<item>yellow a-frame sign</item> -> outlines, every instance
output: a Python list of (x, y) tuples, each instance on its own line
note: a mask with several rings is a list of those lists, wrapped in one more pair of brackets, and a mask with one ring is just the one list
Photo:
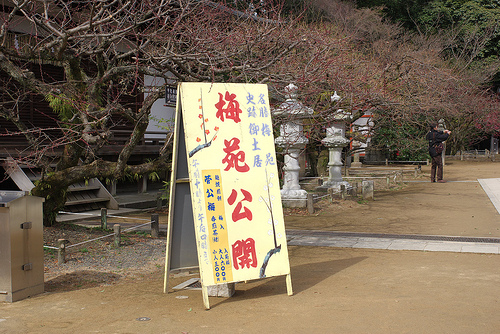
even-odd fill
[(205, 307), (209, 309), (207, 286), (218, 284), (244, 281), (275, 276), (286, 275), (287, 290), (289, 295), (293, 295), (282, 207), (267, 86), (262, 84), (179, 83), (174, 140), (174, 151), (170, 190), (170, 206), (168, 222), (164, 292), (168, 289), (168, 277), (170, 269), (199, 266)]

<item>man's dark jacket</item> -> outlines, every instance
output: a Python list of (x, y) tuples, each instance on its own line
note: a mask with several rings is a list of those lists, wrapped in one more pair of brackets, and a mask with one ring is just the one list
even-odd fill
[(428, 132), (426, 136), (426, 140), (428, 140), (429, 146), (429, 153), (431, 157), (434, 157), (440, 155), (436, 152), (435, 145), (444, 141), (446, 141), (449, 136), (449, 134), (443, 133), (443, 132), (432, 129), (432, 130)]

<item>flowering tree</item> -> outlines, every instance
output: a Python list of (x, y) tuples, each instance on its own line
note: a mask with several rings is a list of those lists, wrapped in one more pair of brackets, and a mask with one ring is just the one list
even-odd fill
[[(352, 84), (362, 85), (367, 88), (366, 98), (354, 98), (353, 102), (374, 113), (373, 143), (404, 154), (403, 158), (423, 158), (427, 153), (427, 144), (423, 138), (428, 130), (427, 126), (430, 121), (436, 121), (443, 118), (447, 126), (453, 133), (448, 146), (452, 152), (465, 148), (481, 139), (485, 133), (499, 135), (498, 130), (500, 120), (497, 116), (500, 105), (500, 99), (489, 84), (500, 69), (499, 59), (490, 58), (488, 62), (477, 63), (473, 61), (481, 51), (484, 43), (495, 36), (494, 25), (475, 34), (469, 34), (469, 52), (452, 53), (448, 51), (463, 42), (461, 35), (457, 35), (453, 29), (444, 31), (439, 34), (427, 35), (405, 31), (399, 26), (384, 22), (382, 17), (367, 9), (354, 10), (346, 3), (317, 0), (316, 3), (345, 35), (355, 42), (359, 64), (367, 64), (368, 69), (355, 69), (354, 74), (362, 70), (367, 74), (359, 77)], [(345, 97), (346, 91), (337, 88)], [(356, 97), (363, 96), (357, 90)]]
[[(271, 67), (302, 42), (301, 38), (290, 33), (295, 22), (279, 20), (279, 6), (267, 5), (263, 19), (210, 1), (182, 0), (73, 1), (13, 0), (2, 4), (0, 32), (0, 71), (3, 89), (0, 116), (8, 121), (9, 127), (2, 130), (1, 136), (23, 135), (27, 143), (14, 158), (28, 165), (43, 168), (43, 176), (31, 193), (45, 197), (45, 223), (50, 225), (65, 201), (65, 192), (68, 185), (94, 177), (119, 179), (125, 175), (144, 174), (169, 168), (168, 149), (156, 159), (137, 165), (127, 164), (135, 148), (143, 137), (148, 124), (152, 105), (163, 93), (164, 89), (160, 88), (141, 100), (133, 97), (142, 95), (145, 75), (161, 77), (168, 83), (179, 81), (214, 81), (259, 82), (268, 80)], [(25, 121), (27, 97), (36, 95), (46, 100), (52, 109), (53, 127), (45, 128)], [(100, 150), (109, 143), (113, 130), (125, 122), (133, 125), (133, 131), (118, 155), (116, 161), (105, 161), (99, 157)], [(47, 67), (56, 68), (51, 72)]]
[[(400, 129), (425, 128), (428, 120), (445, 117), (452, 130), (459, 129), (454, 120), (470, 125), (465, 116), (468, 112), (475, 126), (487, 131), (498, 127), (498, 120), (489, 111), (498, 107), (498, 100), (478, 88), (484, 77), (449, 66), (439, 55), (444, 45), (439, 39), (417, 38), (406, 33), (397, 26), (384, 23), (381, 17), (371, 10), (356, 10), (345, 2), (315, 0), (317, 11), (304, 22), (291, 16), (282, 18), (283, 1), (253, 1), (254, 6), (243, 12), (242, 1), (215, 2), (204, 0), (65, 0), (59, 1), (29, 0), (10, 0), (2, 4), (0, 24), (0, 115), (8, 126), (0, 130), (0, 136), (23, 136), (27, 145), (12, 157), (29, 165), (42, 168), (43, 174), (32, 193), (45, 197), (45, 224), (52, 224), (57, 211), (64, 205), (67, 185), (94, 177), (119, 179), (126, 175), (142, 175), (169, 168), (169, 149), (158, 152), (158, 158), (141, 164), (130, 164), (129, 160), (148, 127), (152, 104), (163, 94), (163, 86), (143, 98), (144, 76), (162, 77), (169, 85), (185, 81), (269, 83), (273, 104), (283, 100), (283, 88), (292, 82), (299, 87), (300, 99), (316, 111), (306, 123), (311, 142), (320, 142), (324, 128), (338, 108), (352, 112), (354, 119), (367, 111), (377, 112), (375, 132), (383, 125), (405, 124)], [(113, 131), (126, 123), (133, 127), (126, 143), (117, 154), (116, 161), (104, 161), (99, 155), (109, 142)], [(27, 111), (51, 118), (53, 126), (45, 127), (25, 119)], [(29, 104), (35, 98), (48, 102), (49, 110), (29, 110)], [(409, 133), (399, 131), (393, 142), (408, 137)], [(335, 90), (343, 98), (334, 102), (329, 98)], [(415, 145), (421, 143), (413, 132)]]

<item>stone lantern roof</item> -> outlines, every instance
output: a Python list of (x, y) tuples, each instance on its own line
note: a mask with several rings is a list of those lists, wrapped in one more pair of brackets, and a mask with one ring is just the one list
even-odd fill
[(305, 117), (313, 114), (314, 110), (311, 108), (306, 106), (301, 102), (297, 98), (297, 93), (298, 87), (293, 84), (289, 84), (285, 89), (285, 93), (286, 101), (281, 104), (277, 109), (273, 110), (272, 114), (277, 117), (284, 116), (282, 117), (290, 116), (301, 117)]

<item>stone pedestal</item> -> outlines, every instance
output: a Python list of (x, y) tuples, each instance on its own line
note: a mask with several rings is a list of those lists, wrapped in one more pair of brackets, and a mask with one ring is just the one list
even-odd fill
[(362, 163), (360, 161), (360, 155), (359, 151), (356, 151), (353, 155), (353, 162), (351, 163), (351, 167), (356, 168), (362, 167)]
[(224, 284), (220, 284), (207, 286), (207, 290), (208, 296), (213, 297), (231, 297), (235, 292), (235, 283), (222, 283)]
[(307, 191), (300, 188), (299, 181), (299, 171), (300, 173), (299, 157), (301, 149), (288, 147), (288, 152), (284, 157), (284, 165), (283, 169), (284, 173), (283, 187), (281, 190), (281, 194), (282, 202), (285, 207), (307, 207)]
[(368, 200), (374, 200), (374, 181), (368, 180), (366, 180), (362, 182), (362, 191), (363, 199)]

